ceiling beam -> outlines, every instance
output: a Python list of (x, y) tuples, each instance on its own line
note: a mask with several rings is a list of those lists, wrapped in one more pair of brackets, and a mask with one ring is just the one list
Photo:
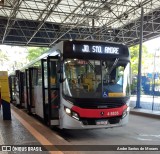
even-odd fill
[(38, 32), (45, 23), (48, 18), (54, 10), (62, 0), (57, 0), (57, 1), (51, 8), (48, 13), (47, 15), (46, 13), (46, 15), (42, 21), (41, 21), (36, 30), (26, 44), (27, 45), (30, 43), (33, 38)]
[(17, 0), (13, 6), (13, 10), (12, 10), (8, 19), (6, 27), (3, 35), (2, 44), (3, 44), (6, 37), (9, 32), (8, 30), (10, 25), (11, 27), (14, 23), (13, 19), (12, 22), (10, 22), (11, 18), (15, 18), (18, 12), (19, 7), (21, 4), (23, 0)]

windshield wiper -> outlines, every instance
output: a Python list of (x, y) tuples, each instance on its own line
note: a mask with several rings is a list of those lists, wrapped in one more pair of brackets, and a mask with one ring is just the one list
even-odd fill
[(119, 60), (119, 58), (116, 58), (114, 62), (114, 63), (111, 68), (108, 72), (107, 74), (110, 75), (110, 74), (116, 66)]
[(89, 60), (88, 59), (88, 63), (94, 71), (96, 73), (97, 73), (95, 67), (91, 64)]

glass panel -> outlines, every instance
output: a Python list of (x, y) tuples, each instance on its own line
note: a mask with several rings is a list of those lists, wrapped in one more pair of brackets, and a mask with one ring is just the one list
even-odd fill
[(64, 63), (64, 78), (67, 78), (66, 79), (63, 85), (64, 93), (66, 95), (73, 97), (86, 98), (117, 97), (122, 97), (128, 95), (129, 95), (129, 67), (126, 62), (119, 62), (118, 59), (113, 59), (106, 61), (93, 60), (71, 59), (66, 59)]
[(57, 86), (57, 62), (53, 60), (51, 60), (49, 64), (50, 66), (50, 71), (51, 69), (50, 74), (50, 82), (51, 86), (50, 84), (51, 88), (56, 88)]
[(42, 84), (42, 75), (41, 62), (39, 61), (34, 64), (34, 68), (35, 70), (34, 71), (36, 72), (33, 72), (37, 74), (34, 74), (35, 78), (34, 76), (35, 80), (34, 78), (34, 84), (35, 86), (39, 85), (40, 87)]
[(27, 80), (27, 87), (29, 87), (29, 70), (27, 68), (26, 72)]
[(47, 66), (47, 62), (44, 62), (44, 88), (48, 88), (48, 80), (47, 78), (48, 74), (47, 76), (48, 71)]
[(103, 88), (103, 97), (121, 97), (129, 95), (130, 88), (129, 83), (129, 65), (127, 65), (123, 62), (121, 62), (117, 59), (115, 60), (105, 61), (104, 60), (102, 64)]
[(90, 97), (94, 95), (95, 94), (99, 95), (100, 98), (101, 92), (96, 92), (97, 89), (99, 84), (101, 81), (101, 68), (100, 61), (90, 60), (73, 59), (69, 59), (65, 61), (65, 70), (64, 75), (66, 79), (64, 83), (64, 93), (67, 95), (75, 97)]
[(40, 65), (38, 68), (38, 80), (37, 85), (41, 86), (42, 84), (42, 70)]
[(38, 68), (33, 68), (31, 72), (32, 74), (32, 86), (33, 86), (37, 85), (38, 79)]

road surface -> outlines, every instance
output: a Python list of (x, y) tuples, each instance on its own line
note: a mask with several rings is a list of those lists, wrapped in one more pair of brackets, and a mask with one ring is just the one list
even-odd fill
[[(128, 125), (124, 127), (115, 128), (109, 129), (87, 130), (68, 130), (56, 131), (58, 134), (73, 145), (119, 145), (124, 145), (125, 149), (126, 147), (129, 148), (125, 145), (151, 145), (154, 147), (158, 147), (152, 145), (160, 145), (160, 120), (154, 119), (152, 118), (142, 117), (134, 115), (130, 115), (130, 119)], [(154, 153), (160, 153), (160, 151), (110, 151), (90, 151), (85, 152), (81, 152), (79, 153), (94, 154), (102, 153), (113, 154), (126, 153), (126, 154), (130, 153), (131, 154), (145, 153), (149, 154)], [(88, 148), (92, 148), (92, 146), (91, 147)], [(99, 148), (98, 146), (96, 147)]]

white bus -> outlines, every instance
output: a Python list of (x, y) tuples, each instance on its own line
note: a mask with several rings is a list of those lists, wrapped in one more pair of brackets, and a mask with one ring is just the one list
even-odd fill
[(21, 75), (14, 75), (20, 81), (25, 81), (21, 83), (20, 96), (21, 107), (25, 107), (29, 113), (35, 114), (42, 118), (49, 126), (56, 126), (62, 129), (82, 129), (105, 128), (117, 127), (127, 124), (129, 113), (130, 91), (130, 59), (128, 47), (121, 44), (109, 43), (97, 41), (80, 41), (63, 41), (58, 43), (46, 53), (25, 67), (17, 71), (17, 74), (21, 73)]

